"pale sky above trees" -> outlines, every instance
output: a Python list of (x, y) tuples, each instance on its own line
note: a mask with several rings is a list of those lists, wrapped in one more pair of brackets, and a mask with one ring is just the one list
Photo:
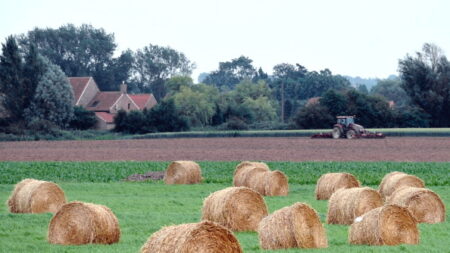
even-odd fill
[(442, 0), (398, 0), (394, 1), (382, 0), (375, 1), (347, 0), (336, 1), (330, 0), (305, 1), (297, 0), (176, 0), (155, 1), (135, 0), (122, 1), (114, 0), (85, 0), (71, 1), (49, 0), (0, 0), (0, 39), (3, 44), (8, 35), (25, 33), (35, 27), (46, 27), (57, 28), (70, 22), (78, 26), (84, 23), (105, 29), (107, 33), (114, 33), (118, 47), (117, 54), (128, 48), (135, 50), (151, 44), (169, 46), (184, 54), (198, 66), (192, 75), (195, 81), (201, 72), (209, 72), (217, 69), (219, 63), (244, 55), (252, 59), (255, 67), (261, 67), (270, 74), (274, 65), (281, 63), (300, 63), (309, 70), (320, 70), (328, 67), (334, 74), (384, 78), (391, 74), (397, 74), (398, 60), (421, 49), (424, 42), (434, 43), (443, 49), (447, 56), (450, 51), (450, 1)]

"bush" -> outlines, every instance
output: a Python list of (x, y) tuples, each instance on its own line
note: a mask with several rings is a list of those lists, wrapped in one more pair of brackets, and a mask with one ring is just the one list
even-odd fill
[(248, 125), (241, 119), (237, 117), (232, 117), (223, 125), (223, 129), (228, 130), (248, 130)]
[(55, 124), (47, 120), (42, 119), (40, 120), (36, 120), (29, 123), (28, 124), (28, 131), (32, 134), (37, 135), (35, 136), (42, 135), (49, 135), (55, 137), (59, 136), (61, 135), (60, 130)]
[(319, 104), (312, 104), (304, 107), (300, 109), (294, 117), (293, 120), (295, 124), (298, 128), (309, 129), (327, 129), (331, 127), (335, 123), (335, 119), (330, 113), (327, 107)]
[(80, 106), (75, 106), (74, 109), (74, 116), (72, 120), (70, 121), (69, 126), (72, 129), (82, 130), (86, 130), (94, 127), (97, 121), (96, 116), (95, 118), (95, 113), (91, 111), (89, 111)]
[(136, 133), (165, 132), (173, 132), (190, 130), (187, 120), (176, 112), (176, 109), (173, 100), (166, 100), (168, 101), (163, 101), (150, 110), (138, 111), (132, 111), (127, 114), (124, 110), (119, 111), (114, 120), (115, 122), (115, 127), (114, 131), (118, 132), (122, 132), (135, 134)]

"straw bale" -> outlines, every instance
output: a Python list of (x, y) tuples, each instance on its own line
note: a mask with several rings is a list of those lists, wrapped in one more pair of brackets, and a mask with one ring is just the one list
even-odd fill
[(324, 248), (328, 247), (328, 244), (325, 230), (316, 211), (311, 207), (304, 203), (295, 203), (294, 205), (278, 210), (263, 219), (258, 226), (258, 231), (260, 243), (262, 249), (277, 249), (300, 248)]
[(396, 205), (386, 205), (372, 210), (361, 216), (356, 218), (354, 222), (349, 229), (349, 244), (381, 245), (417, 244), (419, 244), (419, 233), (416, 222), (415, 220), (407, 209)]
[(165, 227), (153, 234), (147, 241), (141, 249), (141, 253), (171, 253), (175, 252), (180, 253), (241, 253), (243, 252), (238, 241), (231, 231), (221, 225), (208, 221), (203, 221), (199, 223), (184, 224)]
[(230, 187), (217, 191), (209, 195), (204, 201), (202, 211), (202, 220), (210, 220), (226, 227), (234, 231), (256, 231), (258, 224), (263, 217), (267, 216), (268, 213), (266, 204), (262, 196), (258, 192), (246, 187)]
[(406, 173), (394, 171), (385, 175), (382, 180), (379, 187), (379, 192), (385, 201), (392, 193), (398, 189), (405, 187), (413, 187), (424, 188), (425, 186), (424, 181), (419, 178), (413, 175), (406, 174)]
[(200, 183), (202, 179), (200, 166), (196, 162), (190, 161), (173, 161), (167, 168), (165, 172), (164, 179), (165, 184), (193, 184)]
[(120, 238), (120, 232), (119, 223), (116, 217), (108, 207), (101, 205), (79, 202), (75, 201), (62, 206), (60, 210), (54, 215), (50, 222), (48, 232), (48, 241), (53, 244), (72, 245), (77, 245), (94, 243), (101, 244), (110, 244), (118, 242)]
[(248, 187), (252, 189), (265, 196), (284, 196), (288, 195), (288, 179), (286, 175), (282, 172), (277, 170), (275, 171), (270, 171), (269, 167), (265, 163), (249, 162), (243, 162), (237, 166), (235, 172), (234, 171), (233, 184), (235, 186), (243, 186)]
[(260, 170), (269, 171), (270, 171), (269, 167), (265, 163), (261, 162), (256, 162), (244, 161), (237, 165), (233, 176), (233, 185), (238, 187), (239, 186), (246, 186), (246, 182), (245, 182), (248, 177), (248, 175), (247, 175), (249, 171), (255, 168), (260, 168)]
[(355, 218), (360, 216), (373, 209), (379, 207), (383, 205), (383, 201), (380, 195), (377, 191), (372, 189), (368, 187), (354, 187), (356, 188), (341, 189), (332, 194), (329, 200), (328, 205), (327, 224), (339, 224), (348, 225), (352, 224)]
[(288, 179), (286, 175), (282, 172), (278, 170), (274, 170), (276, 171), (266, 172), (265, 181), (264, 187), (265, 187), (264, 191), (264, 195), (267, 196), (287, 196), (289, 191)]
[(330, 198), (333, 193), (339, 189), (346, 188), (360, 187), (360, 182), (356, 178), (356, 177), (351, 174), (347, 173), (326, 173), (321, 176), (318, 180), (316, 186), (315, 192), (317, 200), (326, 200)]
[(424, 188), (410, 187), (405, 187), (395, 191), (390, 197), (387, 202), (389, 204), (395, 204), (407, 208), (418, 223), (439, 223), (445, 221), (446, 214), (445, 206), (442, 201), (439, 195), (429, 189)]
[(54, 213), (58, 211), (60, 207), (66, 203), (66, 199), (63, 191), (56, 183), (32, 179), (24, 179), (16, 185), (10, 197), (7, 202), (8, 207), (10, 212), (15, 213), (41, 213), (50, 212)]

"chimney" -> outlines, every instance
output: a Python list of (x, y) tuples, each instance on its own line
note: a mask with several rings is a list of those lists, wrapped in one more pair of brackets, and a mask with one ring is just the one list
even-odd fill
[(127, 86), (123, 81), (121, 85), (120, 83), (120, 91), (122, 94), (126, 94), (127, 92)]

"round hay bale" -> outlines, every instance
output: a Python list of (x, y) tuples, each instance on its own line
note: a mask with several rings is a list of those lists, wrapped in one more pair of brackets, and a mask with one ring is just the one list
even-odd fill
[(193, 184), (200, 183), (202, 179), (200, 166), (196, 162), (190, 161), (173, 161), (167, 168), (165, 172), (164, 179), (165, 184)]
[(254, 162), (244, 161), (237, 165), (233, 176), (233, 185), (238, 187), (239, 186), (246, 186), (246, 181), (248, 177), (247, 173), (248, 174), (249, 170), (251, 170), (255, 168), (260, 168), (260, 170), (269, 171), (270, 171), (269, 167), (265, 163), (259, 162)]
[(324, 248), (328, 247), (328, 244), (325, 230), (316, 211), (308, 205), (304, 203), (295, 203), (294, 205), (278, 210), (266, 217), (259, 223), (258, 230), (259, 237), (261, 248), (266, 249), (277, 249), (300, 248)]
[(71, 202), (61, 207), (61, 208), (53, 217), (50, 222), (48, 232), (48, 241), (53, 244), (72, 245), (77, 245), (94, 243), (103, 244), (110, 244), (118, 242), (120, 238), (120, 230), (118, 221), (116, 217), (108, 207), (101, 205), (79, 202)]
[(147, 241), (141, 249), (141, 253), (171, 253), (175, 252), (182, 253), (222, 253), (241, 253), (243, 252), (238, 241), (231, 231), (221, 225), (208, 221), (203, 221), (199, 223), (184, 224), (165, 227), (153, 234)]
[(217, 191), (209, 195), (204, 201), (202, 211), (202, 220), (209, 220), (224, 226), (233, 231), (256, 231), (258, 224), (263, 217), (267, 216), (268, 213), (266, 204), (262, 196), (252, 189), (245, 187), (230, 187)]
[(387, 202), (389, 204), (393, 204), (405, 207), (408, 209), (417, 222), (422, 223), (439, 223), (445, 221), (446, 214), (445, 206), (442, 201), (439, 195), (429, 189), (424, 188), (410, 187), (405, 187), (395, 191), (390, 197)]
[(265, 195), (265, 189), (266, 173), (270, 172), (263, 168), (257, 167), (252, 167), (254, 168), (249, 168), (245, 169), (245, 173), (242, 173), (241, 181), (243, 186), (250, 188), (254, 190), (262, 195)]
[(58, 211), (62, 205), (66, 203), (65, 195), (62, 189), (57, 184), (50, 182), (32, 179), (24, 179), (16, 185), (7, 203), (10, 212), (15, 213), (41, 213), (50, 212), (54, 213)]
[(355, 218), (360, 216), (373, 209), (379, 207), (383, 205), (383, 201), (380, 194), (375, 190), (368, 187), (354, 187), (356, 188), (341, 189), (332, 194), (329, 200), (328, 206), (327, 223), (330, 224), (339, 224), (348, 225), (352, 224)]
[(361, 216), (355, 219), (354, 223), (349, 227), (349, 244), (381, 245), (417, 244), (419, 244), (419, 233), (416, 222), (415, 220), (407, 209), (396, 205), (386, 205), (372, 210)]
[(425, 186), (423, 181), (419, 178), (418, 177), (401, 172), (392, 172), (385, 175), (382, 180), (379, 187), (379, 191), (382, 197), (386, 200), (392, 193), (398, 189), (405, 187), (413, 187), (424, 188)]
[(326, 173), (321, 176), (318, 180), (316, 186), (315, 192), (317, 200), (326, 200), (330, 198), (333, 193), (339, 189), (346, 188), (360, 187), (360, 182), (356, 178), (356, 177), (351, 174), (347, 173)]
[(289, 191), (288, 179), (286, 175), (282, 172), (278, 170), (274, 170), (276, 171), (266, 172), (264, 188), (264, 195), (267, 196), (287, 196)]

